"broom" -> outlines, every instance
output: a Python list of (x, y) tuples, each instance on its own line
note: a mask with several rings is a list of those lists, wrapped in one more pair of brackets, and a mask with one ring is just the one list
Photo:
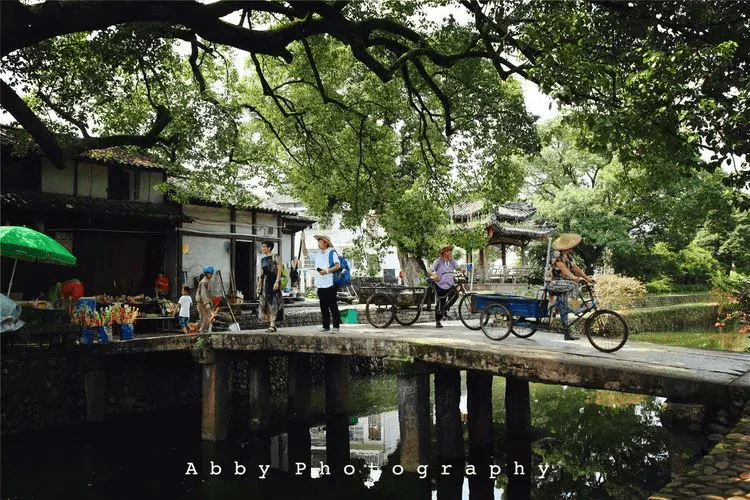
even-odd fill
[(241, 331), (240, 327), (235, 318), (231, 305), (227, 296), (220, 270), (216, 270), (220, 281), (223, 295), (227, 303), (228, 308), (233, 321), (228, 327), (228, 330), (231, 332), (237, 333)]

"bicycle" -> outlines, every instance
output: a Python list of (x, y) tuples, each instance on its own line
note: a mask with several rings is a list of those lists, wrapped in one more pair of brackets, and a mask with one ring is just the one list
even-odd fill
[[(520, 338), (529, 338), (539, 329), (544, 329), (563, 333), (565, 329), (554, 329), (550, 327), (553, 309), (549, 308), (549, 291), (544, 286), (537, 294), (537, 298), (530, 298), (507, 295), (475, 295), (474, 308), (480, 311), (480, 327), (485, 335), (492, 340), (503, 340), (512, 333)], [(568, 310), (575, 318), (568, 323), (568, 328), (585, 317), (584, 331), (590, 343), (598, 350), (604, 352), (615, 352), (626, 343), (628, 336), (628, 327), (626, 322), (618, 312), (598, 308), (591, 285), (581, 287), (578, 297), (582, 302), (572, 311), (557, 295), (554, 305), (557, 310)], [(589, 297), (583, 295), (584, 289)]]
[[(479, 330), (479, 312), (461, 311), (466, 296), (470, 295), (465, 286), (468, 281), (465, 274), (459, 272), (455, 283), (450, 294), (446, 298), (445, 303), (441, 306), (435, 290), (436, 283), (427, 275), (428, 284), (423, 287), (389, 287), (392, 293), (384, 292), (377, 292), (370, 297), (366, 304), (366, 316), (371, 325), (377, 328), (386, 328), (395, 320), (403, 326), (410, 326), (417, 321), (423, 309), (430, 310), (434, 302), (436, 310), (440, 307), (447, 312), (460, 298), (459, 307), (459, 318), (467, 327)], [(466, 302), (467, 306), (471, 302)]]

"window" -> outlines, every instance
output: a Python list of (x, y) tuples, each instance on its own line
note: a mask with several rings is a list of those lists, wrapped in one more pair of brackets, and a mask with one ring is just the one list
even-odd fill
[(128, 171), (121, 168), (112, 166), (113, 167), (109, 167), (108, 182), (108, 198), (114, 200), (130, 200), (130, 174)]

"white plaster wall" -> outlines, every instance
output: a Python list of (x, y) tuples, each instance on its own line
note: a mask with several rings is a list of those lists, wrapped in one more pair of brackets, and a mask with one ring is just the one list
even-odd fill
[(206, 232), (225, 233), (230, 233), (230, 209), (221, 207), (210, 207), (187, 204), (183, 206), (183, 213), (195, 219), (194, 222), (182, 224), (184, 228), (189, 229)]
[(46, 160), (42, 161), (42, 173), (41, 190), (44, 192), (74, 195), (74, 167), (67, 161), (66, 166), (62, 171), (58, 169)]
[(238, 210), (236, 213), (236, 221), (235, 226), (237, 234), (252, 235), (253, 233), (253, 219), (252, 212), (248, 211)]
[(104, 166), (87, 163), (79, 163), (78, 168), (78, 195), (83, 196), (99, 198), (108, 198), (107, 187), (108, 189), (108, 167)]
[[(140, 197), (137, 201), (147, 202), (159, 204), (163, 203), (163, 194), (154, 187), (162, 182), (163, 178), (163, 172), (156, 172), (142, 171), (140, 177)], [(131, 191), (131, 198), (133, 197), (133, 193)]]
[[(216, 270), (220, 269), (225, 289), (229, 288), (230, 264), (230, 255), (225, 246), (225, 242), (229, 242), (228, 238), (182, 234), (183, 246), (183, 272), (187, 272), (187, 284), (192, 288), (194, 283), (193, 278), (201, 275), (204, 265), (213, 265)], [(217, 296), (222, 294), (220, 282), (215, 274), (212, 284), (213, 293)], [(189, 251), (184, 253), (185, 248)]]
[(286, 234), (282, 234), (281, 245), (279, 252), (285, 264), (294, 258), (296, 258), (300, 248), (297, 248), (296, 253), (292, 247), (292, 235)]
[(278, 217), (274, 214), (258, 213), (256, 217), (256, 235), (261, 238), (265, 237), (274, 238), (278, 237), (279, 233), (278, 227)]

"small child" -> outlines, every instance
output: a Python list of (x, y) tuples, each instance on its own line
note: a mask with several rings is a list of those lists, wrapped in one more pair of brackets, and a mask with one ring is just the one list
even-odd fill
[(181, 328), (183, 335), (188, 333), (187, 329), (190, 317), (190, 309), (192, 302), (190, 295), (190, 288), (187, 286), (182, 286), (182, 294), (178, 302), (180, 306), (179, 319), (179, 324)]

